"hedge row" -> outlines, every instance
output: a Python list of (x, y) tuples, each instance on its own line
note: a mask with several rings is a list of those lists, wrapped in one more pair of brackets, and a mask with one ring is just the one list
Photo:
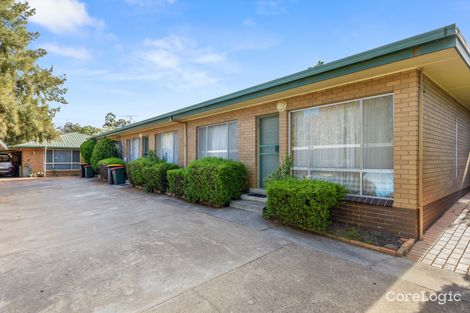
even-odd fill
[(156, 189), (158, 192), (165, 193), (168, 188), (167, 171), (179, 168), (177, 164), (163, 163), (158, 163), (151, 166), (143, 167), (142, 171), (143, 181), (143, 186), (146, 192), (152, 192)]
[(227, 205), (233, 199), (237, 199), (248, 188), (247, 181), (247, 170), (243, 163), (236, 161), (227, 160), (220, 158), (208, 157), (200, 160), (194, 161), (189, 165), (185, 185), (185, 197), (192, 202), (198, 202), (217, 207), (221, 207)]
[(127, 167), (130, 183), (134, 186), (140, 186), (149, 192), (156, 190), (162, 193), (168, 191), (177, 197), (186, 199), (191, 202), (198, 202), (217, 207), (221, 207), (226, 205), (233, 199), (239, 198), (242, 193), (247, 189), (247, 171), (245, 166), (241, 162), (226, 160), (219, 158), (206, 158), (192, 162), (187, 169), (181, 169), (176, 165), (158, 161), (155, 162), (148, 158), (142, 158), (129, 163)]
[(322, 230), (326, 229), (330, 221), (330, 209), (337, 206), (347, 193), (345, 188), (337, 184), (324, 181), (290, 178), (292, 179), (274, 180), (269, 182), (266, 189), (267, 193), (267, 205), (263, 214), (265, 218), (277, 220), (285, 224), (297, 226), (309, 230)]
[(175, 169), (167, 171), (168, 183), (169, 186), (168, 191), (178, 198), (185, 198), (185, 191), (187, 187), (187, 183), (188, 171), (187, 169)]
[(157, 159), (147, 157), (136, 160), (130, 162), (127, 167), (127, 170), (130, 183), (134, 186), (138, 186), (143, 187), (145, 191), (150, 192), (157, 191), (163, 193), (167, 192), (168, 186), (167, 171), (179, 168), (178, 165), (164, 162)]

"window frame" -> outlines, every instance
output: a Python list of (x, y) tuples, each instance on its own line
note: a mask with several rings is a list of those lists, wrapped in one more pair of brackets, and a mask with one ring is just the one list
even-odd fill
[(141, 149), (142, 149), (141, 153), (142, 157), (147, 157), (149, 153), (149, 136), (142, 136), (141, 141)]
[[(385, 93), (383, 94), (359, 98), (355, 98), (343, 101), (326, 104), (323, 105), (313, 106), (292, 110), (288, 112), (288, 153), (291, 157), (293, 149), (292, 146), (292, 113), (299, 112), (311, 109), (322, 108), (353, 102), (359, 102), (360, 110), (360, 115), (361, 131), (359, 148), (361, 148), (360, 153), (360, 168), (321, 168), (299, 167), (292, 166), (292, 170), (305, 170), (309, 172), (314, 171), (349, 172), (360, 173), (360, 187), (359, 194), (349, 194), (347, 196), (379, 199), (392, 200), (395, 198), (379, 197), (377, 196), (363, 195), (363, 177), (365, 173), (374, 173), (393, 174), (393, 185), (395, 184), (395, 180), (393, 158), (393, 151), (394, 145), (393, 130), (394, 126), (393, 123), (395, 116), (394, 107), (395, 109), (395, 105), (394, 93)], [(391, 144), (392, 150), (392, 169), (368, 169), (364, 168), (364, 117), (363, 104), (364, 100), (377, 98), (391, 96), (392, 98), (392, 140)], [(348, 145), (358, 145), (356, 144), (345, 144)]]
[[(172, 161), (166, 160), (166, 162), (174, 164), (178, 164), (179, 162), (179, 157), (178, 153), (179, 148), (178, 146), (179, 144), (178, 131), (176, 130), (173, 131), (169, 131), (155, 134), (154, 138), (155, 142), (155, 153), (160, 159), (164, 159), (162, 153), (158, 154), (158, 150), (162, 151), (161, 146), (159, 150), (158, 145), (160, 143), (161, 145), (161, 139), (162, 135), (169, 134), (173, 134), (173, 159)], [(160, 137), (160, 140), (158, 140), (158, 137)]]
[[(196, 129), (196, 159), (201, 159), (205, 157), (208, 157), (207, 153), (208, 151), (207, 147), (208, 143), (208, 128), (211, 127), (217, 126), (224, 125), (227, 127), (227, 148), (226, 152), (227, 156), (225, 159), (228, 160), (232, 160), (236, 161), (238, 160), (238, 121), (236, 120), (232, 120), (224, 122), (223, 122), (206, 125), (198, 126)], [(229, 124), (234, 123), (237, 125), (236, 143), (237, 148), (234, 150), (230, 150), (230, 134), (229, 129), (230, 131)], [(205, 140), (206, 144), (205, 147), (206, 155), (201, 157), (199, 157), (199, 130), (203, 128), (205, 128)], [(236, 152), (237, 156), (237, 158), (235, 159), (231, 159), (229, 158), (230, 154), (231, 151)]]
[[(79, 171), (80, 167), (79, 168), (75, 169), (74, 170), (73, 165), (79, 165), (79, 167), (81, 163), (81, 157), (80, 150), (76, 149), (46, 149), (45, 163), (45, 167), (46, 171)], [(70, 151), (70, 162), (55, 162), (55, 151)], [(68, 164), (70, 165), (70, 169), (55, 169), (55, 164), (61, 165), (64, 164)], [(79, 153), (79, 161), (77, 162), (73, 162), (73, 157), (74, 151), (78, 151)], [(47, 154), (50, 150), (52, 153), (52, 162), (48, 162), (47, 159)], [(48, 165), (52, 165), (53, 168), (48, 169)]]

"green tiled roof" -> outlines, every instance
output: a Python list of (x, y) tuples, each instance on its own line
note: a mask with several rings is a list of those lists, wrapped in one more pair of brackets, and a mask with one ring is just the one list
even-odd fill
[(43, 148), (45, 147), (53, 149), (54, 148), (58, 149), (61, 148), (78, 149), (83, 142), (91, 136), (79, 133), (67, 133), (69, 134), (60, 135), (57, 139), (40, 143), (33, 141), (28, 142), (20, 144), (13, 146), (15, 148)]

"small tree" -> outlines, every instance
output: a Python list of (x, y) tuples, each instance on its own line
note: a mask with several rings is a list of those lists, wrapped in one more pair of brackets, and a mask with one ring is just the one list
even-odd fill
[(115, 141), (108, 138), (103, 138), (97, 142), (93, 149), (93, 151), (90, 159), (90, 163), (93, 169), (93, 170), (97, 171), (98, 167), (98, 163), (99, 161), (104, 159), (113, 157), (117, 157), (117, 150)]
[(83, 159), (86, 163), (90, 164), (91, 160), (91, 155), (92, 157), (93, 150), (96, 144), (96, 139), (92, 138), (89, 139), (88, 138), (85, 142), (84, 141), (80, 147), (80, 152)]

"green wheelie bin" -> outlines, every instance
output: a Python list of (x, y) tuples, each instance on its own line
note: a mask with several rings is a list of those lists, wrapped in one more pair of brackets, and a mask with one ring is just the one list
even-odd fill
[(121, 167), (115, 167), (111, 169), (112, 173), (113, 179), (114, 184), (119, 185), (125, 184), (125, 167)]

